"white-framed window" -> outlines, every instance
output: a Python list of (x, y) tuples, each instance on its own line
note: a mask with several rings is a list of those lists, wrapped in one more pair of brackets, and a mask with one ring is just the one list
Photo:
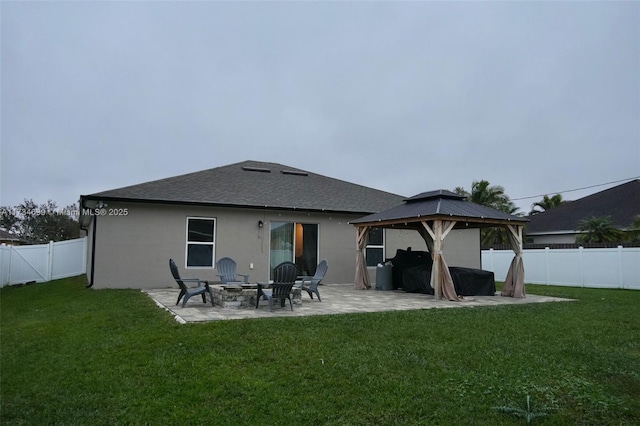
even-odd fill
[(185, 266), (188, 268), (214, 268), (215, 250), (216, 218), (191, 217), (187, 217), (186, 232)]
[(368, 243), (365, 250), (365, 254), (366, 262), (367, 266), (375, 266), (379, 263), (384, 263), (384, 228), (371, 227), (368, 232)]

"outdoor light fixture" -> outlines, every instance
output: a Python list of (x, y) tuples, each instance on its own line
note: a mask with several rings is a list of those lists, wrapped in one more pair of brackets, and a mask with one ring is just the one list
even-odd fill
[(258, 222), (258, 226), (259, 228), (263, 228), (264, 225), (262, 220), (259, 220)]

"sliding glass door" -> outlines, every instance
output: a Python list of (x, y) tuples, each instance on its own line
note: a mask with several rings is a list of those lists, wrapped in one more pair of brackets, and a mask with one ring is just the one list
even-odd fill
[(285, 261), (294, 262), (298, 268), (298, 275), (314, 275), (318, 261), (318, 225), (289, 222), (271, 222), (270, 229), (270, 277), (271, 279), (274, 267)]

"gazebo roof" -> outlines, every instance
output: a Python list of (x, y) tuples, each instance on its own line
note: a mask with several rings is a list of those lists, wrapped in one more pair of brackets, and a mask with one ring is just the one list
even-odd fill
[(370, 289), (367, 267), (363, 252), (367, 243), (367, 236), (371, 227), (412, 229), (420, 233), (427, 245), (433, 261), (431, 272), (431, 284), (434, 288), (436, 300), (443, 297), (453, 301), (463, 300), (456, 294), (452, 278), (442, 253), (442, 242), (453, 228), (475, 228), (500, 226), (507, 229), (509, 238), (515, 253), (515, 257), (510, 266), (501, 294), (516, 297), (525, 297), (524, 282), (524, 269), (521, 255), (522, 249), (522, 228), (527, 219), (509, 214), (496, 209), (466, 201), (464, 197), (446, 190), (438, 190), (419, 194), (404, 200), (404, 204), (349, 222), (357, 228), (357, 246), (355, 287), (361, 289)]
[(467, 201), (465, 197), (447, 190), (437, 190), (422, 193), (406, 199), (403, 204), (351, 221), (352, 225), (389, 226), (407, 224), (411, 222), (418, 222), (439, 219), (445, 219), (463, 222), (460, 226), (469, 227), (479, 227), (509, 224), (525, 224), (528, 219), (506, 213), (493, 208)]

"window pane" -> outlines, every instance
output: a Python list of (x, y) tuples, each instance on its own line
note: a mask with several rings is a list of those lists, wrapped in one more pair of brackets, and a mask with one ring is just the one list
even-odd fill
[(381, 228), (372, 227), (369, 231), (368, 240), (368, 245), (383, 245), (383, 229)]
[(204, 244), (206, 245), (198, 244), (189, 244), (187, 250), (187, 267), (213, 267), (213, 245)]
[(188, 241), (199, 242), (213, 242), (214, 226), (214, 220), (196, 219), (189, 219), (188, 230)]
[(271, 222), (270, 233), (270, 260), (271, 272), (275, 266), (285, 261), (294, 261), (294, 254), (293, 250), (294, 246), (294, 223)]
[(367, 248), (366, 251), (366, 262), (367, 266), (375, 266), (379, 263), (383, 263), (383, 249), (381, 248)]

